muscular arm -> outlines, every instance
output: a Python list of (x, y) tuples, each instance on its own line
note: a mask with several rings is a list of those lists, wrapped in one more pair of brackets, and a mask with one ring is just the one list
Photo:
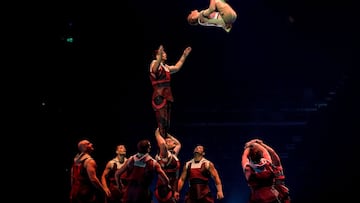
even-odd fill
[(180, 141), (170, 134), (168, 134), (168, 137), (174, 141), (176, 145), (174, 149), (173, 149), (175, 153), (175, 154), (177, 157), (180, 151), (182, 146), (181, 145)]
[(241, 164), (243, 170), (245, 171), (246, 164), (247, 166), (249, 162), (249, 159), (248, 158), (250, 149), (248, 147), (246, 148), (245, 148), (242, 155)]
[(191, 47), (187, 47), (183, 52), (183, 53), (180, 58), (175, 65), (169, 66), (167, 66), (171, 73), (175, 73), (179, 71), (182, 67), (187, 57), (188, 56), (192, 49)]
[(178, 182), (178, 186), (177, 189), (178, 187), (178, 192), (180, 192), (184, 185), (185, 180), (186, 182), (187, 173), (187, 169), (185, 164), (182, 170), (182, 172), (179, 178)]
[(161, 158), (167, 158), (168, 154), (168, 151), (166, 145), (165, 139), (161, 136), (159, 128), (157, 128), (155, 132), (155, 136), (157, 143), (158, 146), (160, 150), (160, 153), (159, 154)]
[(268, 145), (264, 143), (261, 139), (252, 139), (245, 144), (245, 148), (247, 148), (254, 144), (254, 143), (259, 145), (263, 147), (268, 153), (267, 153), (271, 158), (272, 163), (277, 166), (281, 166), (281, 163), (280, 158), (273, 148), (272, 148)]
[(110, 161), (106, 164), (106, 165), (101, 176), (101, 182), (105, 190), (108, 190), (107, 180), (107, 176), (111, 170), (112, 165)]
[(214, 166), (212, 162), (210, 162), (209, 165), (209, 169), (208, 169), (211, 175), (214, 180), (216, 186), (217, 192), (217, 199), (223, 199), (224, 197), (222, 187), (222, 183), (217, 170)]
[(86, 170), (89, 178), (92, 184), (97, 188), (102, 191), (104, 191), (103, 187), (100, 180), (98, 178), (96, 172), (97, 165), (95, 161), (92, 159), (88, 159), (90, 160), (86, 160), (85, 166), (86, 164)]
[(248, 164), (249, 164), (249, 158), (248, 160), (249, 151), (250, 151), (249, 147), (246, 147), (243, 152), (242, 157), (242, 162), (241, 160), (242, 167), (246, 180), (248, 180), (251, 174), (251, 169)]
[(273, 148), (272, 148), (268, 145), (267, 145), (264, 143), (260, 143), (260, 145), (264, 147), (268, 152), (271, 157), (272, 162), (275, 166), (279, 167), (282, 167), (280, 158)]

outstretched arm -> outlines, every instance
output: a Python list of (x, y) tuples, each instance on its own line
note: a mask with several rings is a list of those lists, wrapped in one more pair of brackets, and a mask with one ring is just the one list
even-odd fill
[(178, 72), (182, 67), (187, 57), (190, 53), (192, 49), (191, 47), (187, 47), (183, 52), (183, 53), (180, 58), (175, 65), (169, 66), (168, 67), (168, 68), (172, 74), (173, 73)]
[[(160, 64), (162, 60), (163, 50), (163, 45), (160, 45), (157, 51), (156, 58), (151, 62), (150, 67), (151, 74), (153, 74), (157, 72), (159, 68)], [(153, 75), (154, 77), (156, 76), (154, 75)]]
[(160, 153), (159, 154), (161, 158), (167, 158), (168, 154), (168, 151), (166, 146), (166, 142), (165, 140), (160, 133), (160, 131), (158, 127), (155, 131), (155, 136), (157, 143), (158, 146), (160, 150)]
[(167, 136), (175, 142), (175, 148), (173, 149), (175, 153), (175, 154), (177, 157), (180, 151), (182, 146), (181, 145), (180, 141), (176, 138), (170, 134), (168, 132)]

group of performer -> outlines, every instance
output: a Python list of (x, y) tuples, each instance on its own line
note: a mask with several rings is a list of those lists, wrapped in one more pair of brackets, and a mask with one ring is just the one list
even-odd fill
[[(179, 161), (179, 155), (182, 145), (178, 138), (170, 133), (171, 110), (174, 99), (171, 87), (171, 75), (179, 71), (182, 67), (192, 50), (190, 46), (185, 48), (177, 62), (172, 65), (167, 64), (167, 54), (162, 44), (154, 52), (149, 69), (149, 75), (153, 91), (151, 102), (157, 125), (154, 133), (157, 146), (157, 153), (153, 158), (150, 154), (152, 147), (150, 139), (144, 139), (137, 142), (137, 153), (128, 157), (125, 144), (119, 144), (115, 150), (116, 156), (107, 163), (99, 179), (97, 175), (97, 162), (90, 156), (94, 149), (93, 144), (88, 140), (81, 140), (78, 144), (78, 152), (74, 158), (73, 165), (71, 169), (71, 180), (70, 203), (152, 203), (156, 199), (158, 203), (178, 203), (182, 200), (186, 203), (214, 203), (216, 199), (220, 200), (224, 198), (222, 182), (214, 163), (205, 157), (206, 148), (202, 145), (197, 145), (193, 151), (193, 157), (185, 162)], [(243, 152), (241, 162), (244, 175), (251, 190), (248, 203), (290, 203), (289, 191), (284, 182), (285, 178), (280, 158), (272, 148), (259, 139), (254, 139), (246, 143)], [(202, 10), (193, 10), (187, 17), (189, 24), (195, 25), (221, 27), (229, 33), (238, 15), (225, 0), (210, 0), (209, 8)], [(183, 198), (180, 196), (186, 182), (189, 186)], [(210, 181), (215, 183), (216, 193), (211, 192)], [(153, 192), (151, 189), (151, 185), (156, 179), (156, 186)]]
[[(221, 178), (213, 162), (205, 158), (205, 148), (201, 144), (194, 147), (193, 158), (185, 162), (180, 162), (178, 155), (182, 147), (179, 140), (169, 133), (165, 138), (161, 135), (158, 127), (155, 131), (155, 136), (157, 143), (158, 151), (154, 159), (150, 154), (152, 147), (150, 141), (146, 139), (140, 140), (137, 144), (137, 153), (127, 158), (125, 145), (119, 144), (115, 149), (116, 156), (107, 163), (100, 178), (97, 177), (97, 163), (90, 155), (94, 150), (93, 144), (87, 140), (81, 140), (78, 144), (79, 153), (75, 155), (71, 172), (71, 180), (70, 203), (152, 203), (155, 197), (158, 203), (214, 203), (216, 199), (220, 200), (224, 198)], [(285, 184), (285, 176), (279, 155), (268, 145), (259, 139), (252, 139), (246, 143), (241, 159), (241, 164), (250, 192), (248, 203), (290, 203), (290, 197), (289, 190)], [(182, 201), (181, 192), (186, 182), (189, 186)], [(211, 191), (210, 178), (212, 178), (216, 188), (216, 195)], [(156, 184), (154, 191), (150, 190), (154, 180)]]

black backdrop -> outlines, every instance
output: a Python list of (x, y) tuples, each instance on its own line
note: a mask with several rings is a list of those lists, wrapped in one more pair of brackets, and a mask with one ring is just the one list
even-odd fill
[[(128, 155), (135, 153), (136, 142), (143, 137), (153, 140), (155, 120), (150, 101), (152, 89), (147, 73), (153, 50), (163, 43), (168, 56), (168, 63), (175, 63), (185, 47), (190, 45), (193, 49), (182, 70), (173, 76), (173, 91), (175, 100), (170, 131), (184, 143), (180, 156), (183, 161), (191, 159), (193, 147), (198, 143), (207, 147), (207, 156), (217, 167), (223, 181), (225, 197), (221, 202), (245, 202), (249, 192), (241, 170), (240, 157), (244, 143), (249, 139), (257, 137), (274, 147), (281, 155), (293, 201), (297, 203), (331, 200), (336, 197), (349, 198), (349, 190), (353, 191), (357, 175), (354, 171), (355, 143), (354, 121), (357, 114), (357, 96), (353, 66), (354, 42), (354, 15), (351, 2), (299, 1), (272, 1), (266, 0), (244, 1), (228, 1), (238, 13), (238, 18), (229, 34), (218, 28), (196, 27), (188, 25), (185, 19), (190, 10), (205, 8), (208, 2), (158, 0), (154, 1), (96, 2), (62, 2), (32, 19), (31, 24), (42, 34), (36, 49), (40, 54), (36, 64), (41, 75), (38, 79), (40, 94), (39, 101), (41, 120), (40, 124), (41, 134), (47, 143), (45, 152), (54, 155), (40, 162), (56, 169), (48, 175), (48, 170), (43, 170), (41, 176), (52, 177), (41, 182), (61, 188), (48, 192), (50, 198), (67, 202), (69, 183), (69, 168), (76, 151), (76, 143), (83, 138), (88, 138), (94, 143), (96, 150), (94, 154), (99, 166), (99, 175), (109, 159), (113, 157), (116, 144), (123, 143), (128, 146)], [(67, 37), (73, 37), (74, 42), (67, 42)]]

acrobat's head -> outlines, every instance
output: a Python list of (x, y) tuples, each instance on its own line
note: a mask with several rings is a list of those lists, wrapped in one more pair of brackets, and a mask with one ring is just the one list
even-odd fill
[(145, 154), (150, 152), (151, 148), (151, 144), (149, 140), (145, 139), (141, 140), (140, 140), (137, 145), (138, 153)]
[(81, 140), (78, 144), (78, 146), (79, 152), (86, 153), (90, 153), (95, 150), (94, 149), (94, 148), (92, 143), (88, 140), (84, 139), (85, 140)]
[(192, 10), (189, 15), (188, 14), (187, 20), (190, 25), (198, 25), (198, 20), (200, 13), (198, 10)]
[(260, 145), (257, 143), (252, 143), (251, 145), (250, 143), (249, 149), (250, 149), (248, 157), (253, 163), (260, 163), (261, 159), (264, 158), (264, 154), (265, 148), (264, 148)]

